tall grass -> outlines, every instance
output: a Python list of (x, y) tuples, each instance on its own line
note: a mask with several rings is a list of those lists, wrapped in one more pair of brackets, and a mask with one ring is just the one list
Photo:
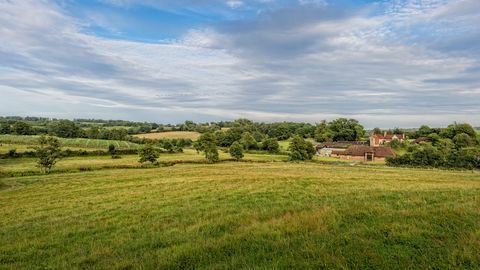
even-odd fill
[(376, 167), (323, 166), (313, 163), (245, 163), (231, 162), (212, 165), (193, 164), (153, 169), (96, 171), (3, 179), (0, 191), (0, 268), (11, 269), (238, 269), (458, 269), (478, 269), (480, 264), (480, 174), (476, 172), (464, 172)]

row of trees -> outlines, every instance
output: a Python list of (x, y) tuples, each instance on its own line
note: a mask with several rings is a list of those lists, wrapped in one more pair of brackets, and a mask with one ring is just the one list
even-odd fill
[(480, 136), (470, 124), (453, 124), (445, 128), (430, 128), (427, 126), (422, 126), (412, 134), (412, 137), (424, 137), (427, 141), (417, 145), (410, 145), (402, 144), (397, 141), (392, 142), (391, 146), (394, 148), (404, 148), (406, 153), (399, 156), (387, 159), (387, 164), (393, 166), (422, 166), (435, 167), (458, 168), (465, 168), (467, 169), (480, 168)]

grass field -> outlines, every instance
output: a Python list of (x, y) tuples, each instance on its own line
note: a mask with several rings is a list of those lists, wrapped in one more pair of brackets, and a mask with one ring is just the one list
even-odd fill
[(480, 173), (468, 171), (447, 171), (355, 166), (333, 166), (310, 163), (248, 163), (229, 162), (214, 165), (196, 164), (185, 164), (155, 169), (121, 169), (0, 179), (0, 268), (7, 269), (287, 269), (355, 268), (360, 269), (430, 269), (465, 268), (478, 269), (480, 265)]
[(134, 135), (135, 137), (151, 139), (179, 139), (183, 138), (186, 139), (190, 139), (194, 141), (198, 139), (199, 138), (201, 134), (197, 132), (187, 131), (171, 131), (167, 132), (159, 132), (142, 134)]
[[(64, 149), (70, 149), (74, 150), (83, 149), (99, 149), (103, 150), (107, 149), (110, 144), (115, 145), (117, 149), (135, 149), (140, 146), (137, 144), (125, 141), (109, 140), (93, 139), (89, 139), (79, 138), (73, 139), (59, 138), (61, 144)], [(0, 135), (0, 151), (6, 152), (10, 149), (17, 149), (18, 152), (30, 150), (31, 146), (38, 144), (38, 136), (10, 135)]]
[[(92, 156), (70, 157), (62, 159), (58, 162), (53, 171), (55, 172), (56, 170), (63, 171), (71, 169), (97, 169), (127, 166), (130, 167), (140, 167), (139, 159), (138, 155), (123, 155), (121, 159), (113, 159), (109, 156)], [(36, 158), (18, 158), (16, 159), (0, 159), (0, 171), (9, 173), (26, 172), (40, 172), (36, 165)], [(206, 162), (203, 154), (197, 154), (196, 151), (189, 149), (185, 149), (183, 153), (169, 153), (161, 154), (158, 160), (161, 162), (175, 161), (192, 162)], [(275, 162), (286, 161), (289, 157), (280, 155), (252, 154), (245, 154), (244, 160), (257, 161), (268, 161)], [(221, 151), (219, 152), (221, 160), (226, 160), (231, 159), (230, 155)]]

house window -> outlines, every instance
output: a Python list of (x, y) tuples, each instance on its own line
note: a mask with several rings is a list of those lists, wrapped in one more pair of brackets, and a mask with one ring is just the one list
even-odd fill
[(366, 153), (366, 161), (373, 161), (374, 159), (374, 154), (372, 153)]

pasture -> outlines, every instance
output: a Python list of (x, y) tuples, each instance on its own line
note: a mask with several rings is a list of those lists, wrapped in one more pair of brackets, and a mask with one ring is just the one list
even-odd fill
[[(79, 150), (81, 149), (106, 150), (111, 143), (118, 149), (135, 149), (140, 147), (140, 145), (126, 141), (112, 140), (93, 139), (79, 138), (71, 139), (63, 138), (59, 138), (61, 144), (63, 149)], [(18, 152), (21, 152), (29, 150), (38, 143), (39, 136), (11, 135), (0, 135), (0, 152), (4, 153), (11, 149), (17, 149)]]
[[(263, 163), (223, 162), (219, 164), (183, 164), (167, 167), (148, 169), (118, 169), (73, 173), (64, 173), (0, 179), (0, 268), (9, 269), (251, 269), (319, 269), (323, 268), (390, 269), (415, 269), (480, 268), (480, 173), (476, 171), (451, 171), (359, 166), (337, 166), (314, 163), (295, 163), (275, 162)], [(134, 162), (133, 157), (125, 157), (118, 162)], [(196, 153), (184, 153), (182, 158), (194, 157)]]
[(165, 132), (159, 132), (140, 134), (134, 135), (134, 136), (139, 138), (154, 139), (190, 139), (193, 141), (197, 140), (200, 136), (201, 134), (197, 132), (189, 131), (169, 131)]

